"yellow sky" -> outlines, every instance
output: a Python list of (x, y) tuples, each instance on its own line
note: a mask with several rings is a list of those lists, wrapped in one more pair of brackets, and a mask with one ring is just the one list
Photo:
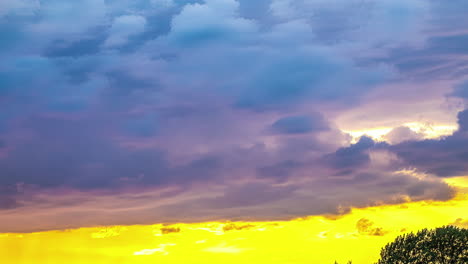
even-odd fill
[[(449, 125), (445, 124), (430, 125), (418, 122), (409, 122), (401, 125), (410, 128), (414, 132), (420, 134), (423, 138), (430, 139), (434, 139), (439, 138), (445, 136), (451, 135), (457, 130), (458, 126), (453, 124)], [(385, 135), (392, 131), (393, 127), (376, 127), (372, 128), (357, 130), (343, 130), (343, 132), (350, 134), (352, 137), (352, 143), (357, 142), (361, 136), (367, 135), (375, 140), (380, 141), (384, 140)]]
[(397, 205), (387, 205), (353, 210), (350, 214), (340, 217), (315, 216), (291, 221), (273, 222), (181, 224), (170, 226), (154, 225), (146, 226), (104, 227), (25, 234), (0, 234), (0, 263), (17, 264), (114, 264), (179, 263), (190, 264), (231, 263), (280, 264), (331, 263), (335, 260), (342, 262), (352, 260), (356, 263), (371, 263), (377, 259), (380, 248), (404, 232), (413, 231), (423, 228), (431, 228), (457, 222), (464, 225), (468, 219), (468, 176), (446, 180), (458, 188), (458, 196), (449, 202), (415, 202)]

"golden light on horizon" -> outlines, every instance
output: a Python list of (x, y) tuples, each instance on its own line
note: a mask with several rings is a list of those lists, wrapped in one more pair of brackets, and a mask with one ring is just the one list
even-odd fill
[[(375, 264), (383, 247), (405, 233), (445, 226), (448, 231), (461, 231), (452, 226), (468, 228), (468, 38), (468, 1), (407, 0), (35, 0), (0, 0), (0, 264), (349, 264)], [(454, 239), (446, 252), (458, 250), (458, 239)], [(465, 252), (450, 255), (451, 261)]]
[[(417, 122), (409, 122), (404, 124), (401, 126), (408, 127), (412, 131), (421, 135), (425, 139), (435, 139), (451, 135), (459, 128), (455, 125), (441, 124), (433, 125)], [(343, 130), (344, 133), (351, 135), (353, 144), (362, 136), (366, 135), (377, 141), (382, 141), (386, 139), (384, 137), (394, 129), (394, 127), (373, 127), (375, 128), (370, 128), (358, 130)]]
[(68, 263), (75, 264), (128, 263), (136, 264), (157, 263), (182, 263), (186, 264), (205, 263), (267, 263), (271, 264), (298, 263), (332, 263), (336, 260), (340, 262), (351, 260), (355, 263), (373, 263), (378, 257), (380, 248), (400, 234), (425, 228), (432, 228), (456, 222), (463, 223), (468, 219), (468, 177), (450, 178), (446, 181), (457, 188), (458, 194), (453, 200), (442, 202), (424, 201), (364, 208), (354, 208), (351, 213), (341, 216), (315, 216), (287, 221), (263, 222), (222, 222), (164, 225), (99, 227), (23, 234), (0, 234), (0, 259), (2, 263), (21, 264), (35, 264), (39, 263), (58, 264)]

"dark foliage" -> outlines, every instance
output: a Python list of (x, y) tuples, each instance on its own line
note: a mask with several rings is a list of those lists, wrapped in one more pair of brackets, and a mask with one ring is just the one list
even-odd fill
[(454, 226), (446, 226), (432, 230), (424, 229), (415, 234), (411, 233), (397, 237), (394, 241), (388, 244), (382, 249), (380, 254), (381, 258), (376, 264), (426, 264), (430, 263), (435, 264), (468, 264), (468, 229), (459, 228)]

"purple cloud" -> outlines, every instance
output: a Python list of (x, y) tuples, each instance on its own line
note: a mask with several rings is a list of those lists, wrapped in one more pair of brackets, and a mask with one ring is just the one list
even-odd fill
[[(448, 200), (454, 195), (453, 190), (439, 178), (466, 174), (468, 118), (465, 110), (458, 115), (459, 131), (442, 139), (424, 140), (404, 127), (407, 116), (417, 116), (419, 108), (394, 107), (404, 96), (407, 103), (425, 103), (440, 115), (440, 100), (447, 100), (446, 112), (455, 113), (466, 98), (466, 36), (461, 31), (467, 22), (462, 1), (443, 2), (434, 0), (331, 1), (275, 0), (248, 1), (244, 0), (69, 1), (45, 0), (38, 4), (33, 1), (9, 0), (0, 5), (0, 184), (0, 208), (10, 213), (0, 224), (7, 230), (26, 230), (18, 219), (44, 214), (26, 228), (44, 229), (103, 224), (125, 224), (223, 219), (279, 219), (325, 213), (344, 213), (352, 207), (369, 206), (377, 202), (398, 203), (408, 200)], [(363, 136), (355, 144), (339, 125), (344, 114), (361, 110), (360, 120), (367, 120), (370, 114), (379, 115), (379, 122), (391, 124), (394, 130), (385, 137), (392, 145)], [(135, 216), (100, 210), (120, 204)], [(400, 172), (407, 167), (417, 168), (426, 177), (419, 178)], [(366, 113), (368, 104), (374, 104), (382, 112)], [(445, 85), (413, 85), (421, 80)], [(56, 226), (47, 221), (57, 215)], [(80, 216), (70, 220), (70, 211)], [(103, 212), (86, 216), (90, 210)], [(382, 124), (369, 120), (376, 128)]]

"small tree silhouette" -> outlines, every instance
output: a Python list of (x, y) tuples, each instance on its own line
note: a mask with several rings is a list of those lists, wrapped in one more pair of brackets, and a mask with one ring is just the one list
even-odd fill
[(423, 229), (415, 234), (411, 233), (397, 237), (394, 242), (389, 243), (382, 249), (380, 254), (381, 258), (376, 264), (426, 264), (430, 263), (437, 264), (468, 264), (468, 229), (459, 228), (454, 226), (445, 226), (433, 230)]

